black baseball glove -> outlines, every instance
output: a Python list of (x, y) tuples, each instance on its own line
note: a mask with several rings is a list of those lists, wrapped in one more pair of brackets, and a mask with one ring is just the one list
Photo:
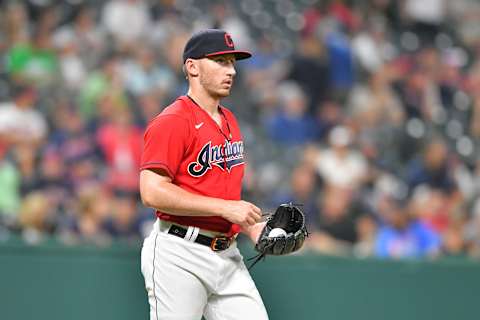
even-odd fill
[[(289, 204), (281, 204), (272, 215), (267, 218), (265, 226), (260, 235), (255, 248), (260, 254), (251, 259), (256, 259), (249, 268), (251, 268), (261, 259), (268, 255), (285, 255), (296, 251), (301, 248), (308, 233), (305, 224), (305, 214), (296, 206), (291, 203)], [(287, 235), (269, 236), (270, 232), (276, 228), (282, 228), (286, 233)]]

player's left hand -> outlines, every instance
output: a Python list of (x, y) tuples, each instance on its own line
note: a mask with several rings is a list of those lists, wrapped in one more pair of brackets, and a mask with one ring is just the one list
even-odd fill
[(255, 248), (259, 253), (255, 261), (250, 268), (258, 261), (267, 255), (285, 255), (299, 250), (302, 246), (308, 234), (305, 224), (305, 215), (298, 207), (290, 203), (291, 204), (281, 204), (272, 215), (268, 217), (266, 222), (258, 237)]

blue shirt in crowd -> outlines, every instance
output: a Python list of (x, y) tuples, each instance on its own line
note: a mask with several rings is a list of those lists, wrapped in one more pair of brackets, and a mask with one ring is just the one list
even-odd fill
[(414, 221), (409, 224), (406, 229), (400, 230), (388, 225), (382, 226), (379, 230), (375, 246), (376, 255), (380, 257), (413, 258), (419, 258), (437, 252), (440, 248), (441, 241), (439, 237), (434, 231), (424, 224), (418, 221)]

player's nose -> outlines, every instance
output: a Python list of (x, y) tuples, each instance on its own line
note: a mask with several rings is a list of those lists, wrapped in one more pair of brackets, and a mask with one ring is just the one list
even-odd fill
[(236, 71), (233, 63), (229, 64), (227, 72), (227, 75), (232, 77), (236, 75)]

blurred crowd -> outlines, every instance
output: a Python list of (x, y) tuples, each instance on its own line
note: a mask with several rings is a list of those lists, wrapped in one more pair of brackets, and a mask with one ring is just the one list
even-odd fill
[(107, 244), (116, 239), (138, 242), (147, 234), (154, 218), (153, 210), (141, 206), (138, 190), (138, 174), (144, 126), (188, 87), (181, 70), (183, 46), (193, 31), (205, 28), (222, 28), (231, 33), (237, 47), (253, 51), (254, 58), (237, 63), (237, 79), (231, 96), (223, 102), (236, 113), (244, 134), (248, 164), (244, 185), (244, 198), (271, 212), (282, 202), (302, 203), (311, 233), (304, 250), (330, 254), (363, 257), (409, 258), (464, 257), (480, 258), (480, 70), (479, 3), (474, 0), (376, 0), (370, 1), (316, 0), (243, 0), (228, 2), (186, 0), (30, 1), (0, 1), (0, 239), (13, 232), (34, 243), (53, 236), (69, 244), (82, 243)]

